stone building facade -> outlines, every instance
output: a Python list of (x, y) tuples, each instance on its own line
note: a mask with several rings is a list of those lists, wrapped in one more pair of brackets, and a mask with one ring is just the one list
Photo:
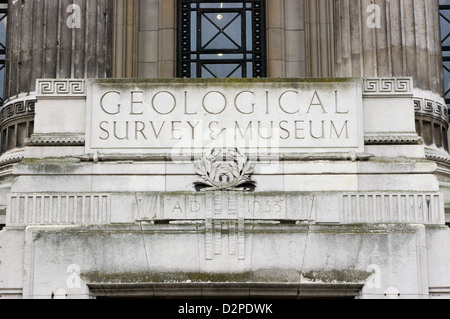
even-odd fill
[(5, 102), (1, 111), (0, 204), (0, 297), (9, 298), (211, 297), (362, 298), (450, 298), (450, 232), (448, 228), (450, 205), (450, 158), (448, 146), (449, 119), (444, 94), (438, 0), (245, 0), (241, 1), (165, 0), (9, 0), (5, 90)]

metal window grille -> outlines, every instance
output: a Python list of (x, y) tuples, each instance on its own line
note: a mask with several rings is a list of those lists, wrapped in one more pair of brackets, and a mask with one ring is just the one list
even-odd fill
[(226, 1), (210, 0), (178, 0), (178, 65), (177, 76), (183, 78), (258, 78), (266, 76), (265, 19), (265, 0), (248, 0), (242, 1), (230, 0)]

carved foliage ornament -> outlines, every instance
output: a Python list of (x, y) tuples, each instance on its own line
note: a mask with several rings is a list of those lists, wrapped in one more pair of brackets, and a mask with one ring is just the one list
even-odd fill
[(224, 150), (218, 149), (213, 149), (210, 155), (203, 158), (195, 166), (197, 174), (201, 176), (202, 180), (194, 183), (195, 189), (199, 191), (231, 190), (254, 191), (256, 187), (256, 183), (250, 179), (254, 172), (254, 164), (251, 164), (245, 156), (240, 153), (238, 149), (228, 149)]

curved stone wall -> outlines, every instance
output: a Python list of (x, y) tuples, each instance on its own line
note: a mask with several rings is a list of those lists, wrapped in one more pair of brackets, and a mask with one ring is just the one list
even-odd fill
[(32, 98), (27, 97), (17, 99), (3, 107), (0, 112), (1, 153), (4, 153), (15, 148), (21, 148), (25, 146), (25, 139), (30, 137), (33, 132), (34, 127), (33, 123), (35, 112), (35, 106), (36, 100)]
[(448, 138), (447, 133), (449, 126), (449, 117), (448, 110), (442, 98), (438, 96), (433, 97), (425, 93), (416, 92), (414, 99), (413, 97), (416, 116), (416, 132), (423, 138), (425, 146), (436, 148), (447, 152), (449, 151), (448, 144)]

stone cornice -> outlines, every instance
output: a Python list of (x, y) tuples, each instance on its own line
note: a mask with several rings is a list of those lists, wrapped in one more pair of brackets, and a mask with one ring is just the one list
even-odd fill
[(440, 163), (450, 164), (450, 156), (447, 152), (434, 149), (426, 148), (425, 149), (425, 154), (428, 159)]
[(365, 135), (365, 144), (368, 145), (406, 145), (404, 144), (413, 145), (423, 145), (423, 139), (419, 136), (415, 134), (407, 135), (409, 134), (395, 135), (396, 134), (389, 135)]
[(440, 120), (447, 125), (449, 124), (449, 116), (447, 107), (442, 103), (438, 101), (433, 100), (426, 98), (418, 97), (414, 96), (413, 98), (414, 104), (414, 108), (417, 116), (429, 117)]
[(85, 146), (85, 134), (73, 134), (67, 133), (69, 134), (33, 134), (31, 138), (25, 140), (26, 146)]
[(35, 109), (36, 99), (32, 98), (33, 99), (27, 99), (12, 101), (3, 107), (0, 112), (0, 127), (2, 127), (7, 123), (16, 119), (24, 117), (33, 117), (35, 114)]
[(17, 163), (23, 160), (24, 158), (24, 149), (16, 149), (16, 150), (8, 152), (4, 154), (0, 157), (0, 166), (2, 166)]
[[(256, 158), (250, 157), (252, 161), (260, 162), (267, 161), (279, 161), (283, 162), (290, 161), (294, 162), (299, 161), (299, 162), (306, 161), (350, 161), (354, 162), (359, 161), (367, 161), (376, 156), (368, 153), (346, 152), (340, 153), (285, 153), (277, 155), (260, 155)], [(156, 154), (110, 154), (93, 153), (74, 157), (83, 162), (115, 162), (119, 161), (140, 162), (165, 161), (177, 161), (192, 162), (200, 158), (200, 157), (191, 156), (179, 157), (164, 153)]]

